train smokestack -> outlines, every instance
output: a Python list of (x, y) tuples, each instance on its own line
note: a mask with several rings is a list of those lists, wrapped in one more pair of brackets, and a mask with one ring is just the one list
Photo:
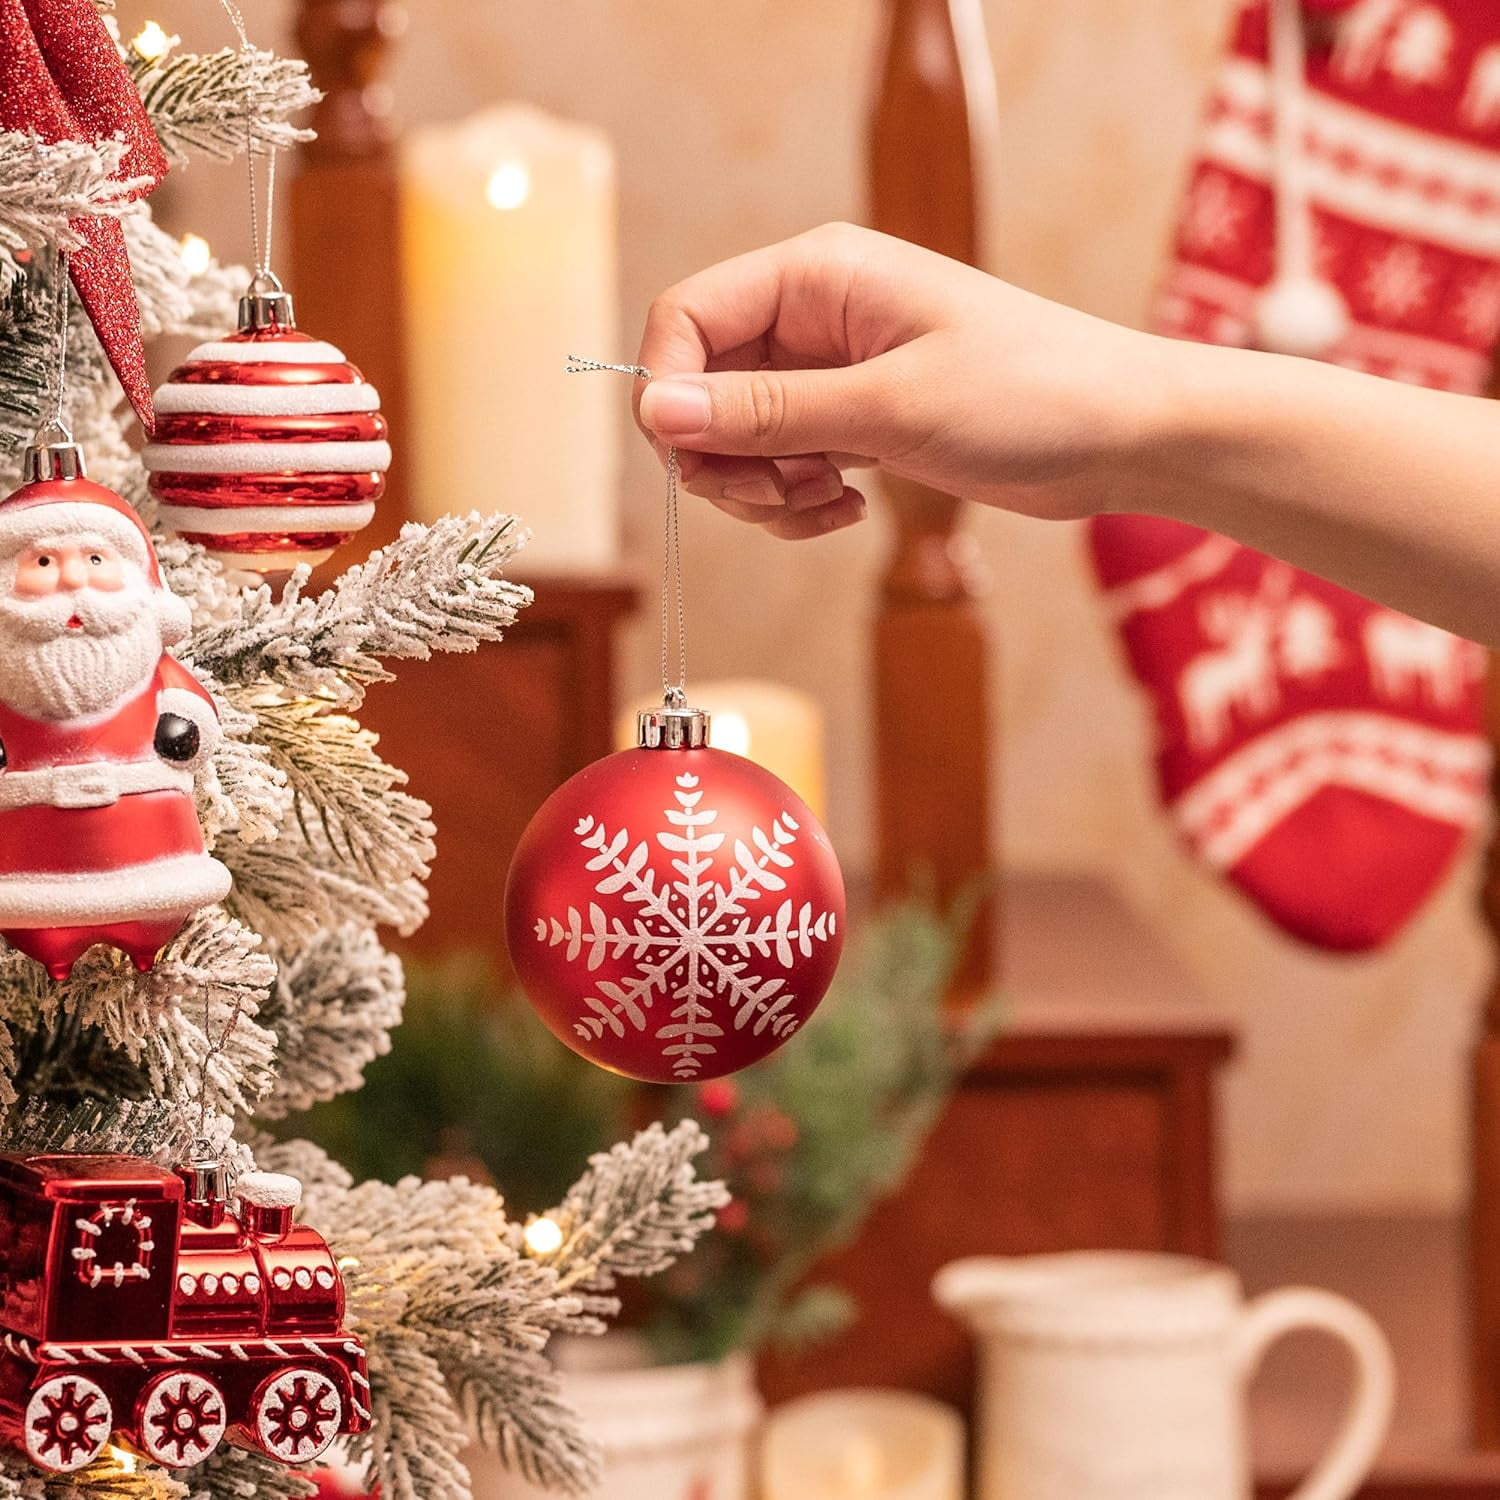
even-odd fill
[(298, 1179), (285, 1174), (265, 1172), (247, 1172), (240, 1177), (236, 1186), (240, 1222), (246, 1232), (262, 1239), (273, 1240), (283, 1237), (291, 1228), (294, 1211), (300, 1204), (302, 1188)]

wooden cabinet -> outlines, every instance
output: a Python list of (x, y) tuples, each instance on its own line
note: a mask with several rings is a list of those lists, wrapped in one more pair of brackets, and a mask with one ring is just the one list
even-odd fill
[(511, 852), (536, 809), (564, 779), (613, 748), (615, 635), (635, 606), (638, 591), (624, 578), (529, 578), (536, 597), (501, 643), (481, 647), (476, 654), (438, 655), (425, 662), (401, 663), (398, 681), (372, 688), (360, 720), (381, 736), (382, 754), (409, 774), (409, 790), (433, 804), (438, 850), (429, 887), (432, 916), (406, 948), (434, 954), (460, 947), (482, 950), (506, 971), (500, 905)]
[(1002, 902), (1011, 1017), (1000, 1038), (965, 1078), (903, 1190), (876, 1210), (855, 1242), (816, 1270), (855, 1294), (863, 1315), (839, 1340), (798, 1357), (768, 1357), (761, 1368), (765, 1392), (772, 1402), (819, 1388), (869, 1384), (905, 1386), (968, 1407), (972, 1382), (968, 1336), (933, 1305), (927, 1290), (938, 1267), (959, 1256), (1095, 1248), (1166, 1250), (1214, 1257), (1219, 1252), (1214, 1114), (1215, 1079), (1232, 1052), (1232, 1034), (1195, 999), (1191, 983), (1122, 904), (1091, 884), (1031, 880), (1007, 885)]

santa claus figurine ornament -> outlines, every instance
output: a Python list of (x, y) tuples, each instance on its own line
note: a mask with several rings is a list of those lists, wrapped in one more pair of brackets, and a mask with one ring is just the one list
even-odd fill
[(149, 535), (135, 511), (119, 495), (85, 478), (82, 454), (58, 420), (25, 452), (23, 485), (0, 504), (0, 795), (0, 936), (63, 980), (84, 951), (101, 942), (121, 950), (144, 972), (192, 911), (225, 897), (231, 886), (230, 872), (206, 852), (194, 802), (194, 777), (220, 738), (217, 714), (208, 692), (165, 650), (187, 637), (190, 611), (164, 584)]
[[(845, 901), (841, 871), (826, 834), (805, 804), (775, 776), (742, 756), (709, 748), (709, 716), (688, 706), (682, 685), (683, 621), (675, 450), (667, 461), (667, 576), (677, 592), (678, 673), (674, 683), (667, 670), (667, 589), (663, 589), (663, 706), (639, 716), (639, 746), (586, 766), (550, 797), (527, 826), (513, 858), (505, 896), (506, 945), (522, 987), (547, 1026), (571, 1048), (610, 1071), (650, 1082), (698, 1082), (736, 1071), (765, 1057), (790, 1037), (815, 1009), (833, 979), (842, 945)], [(618, 369), (649, 379), (640, 369), (574, 360), (571, 370)]]

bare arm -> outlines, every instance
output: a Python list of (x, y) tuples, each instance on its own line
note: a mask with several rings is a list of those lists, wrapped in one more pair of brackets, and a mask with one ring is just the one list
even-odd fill
[(865, 500), (846, 473), (869, 461), (966, 498), (1037, 516), (1063, 519), (1109, 510), (1162, 514), (1222, 532), (1374, 598), (1490, 644), (1500, 644), (1500, 412), (1488, 401), (1419, 390), (1287, 357), (1172, 342), (1089, 318), (913, 246), (846, 226), (832, 226), (712, 268), (670, 290), (652, 308), (639, 358), (658, 378), (638, 391), (640, 421), (659, 446), (681, 446), (687, 487), (731, 513), (785, 537), (815, 536), (861, 519)]
[(1379, 601), (1492, 645), (1500, 645), (1500, 410), (1490, 401), (1414, 388), (1303, 360), (1182, 344), (1172, 349), (1175, 394), (1158, 429), (1144, 442), (1133, 481), (1116, 492), (1112, 508), (1145, 509), (1220, 531)]

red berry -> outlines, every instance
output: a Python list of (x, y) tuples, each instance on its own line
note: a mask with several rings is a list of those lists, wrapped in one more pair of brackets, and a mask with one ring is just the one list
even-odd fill
[(699, 1103), (704, 1113), (711, 1118), (722, 1118), (732, 1113), (739, 1105), (739, 1090), (737, 1084), (727, 1079), (716, 1079), (703, 1083), (698, 1090)]

